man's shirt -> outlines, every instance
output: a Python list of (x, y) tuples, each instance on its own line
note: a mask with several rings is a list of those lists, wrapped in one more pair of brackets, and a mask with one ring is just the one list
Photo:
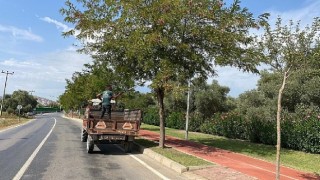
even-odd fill
[(113, 92), (108, 90), (107, 90), (103, 92), (102, 97), (102, 105), (104, 106), (111, 105), (111, 99), (113, 95)]

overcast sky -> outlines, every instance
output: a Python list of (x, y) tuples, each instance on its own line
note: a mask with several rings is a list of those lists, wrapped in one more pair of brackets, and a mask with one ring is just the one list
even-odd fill
[[(66, 84), (65, 79), (70, 79), (73, 73), (82, 69), (84, 64), (92, 61), (88, 56), (77, 53), (72, 44), (76, 42), (73, 37), (63, 38), (61, 33), (71, 28), (73, 25), (65, 23), (59, 9), (64, 6), (64, 0), (47, 1), (31, 0), (0, 0), (0, 70), (14, 72), (14, 74), (8, 76), (8, 81), (6, 91), (7, 95), (18, 89), (29, 91), (34, 91), (33, 94), (39, 96), (50, 99), (55, 100), (64, 92)], [(246, 7), (257, 16), (262, 13), (267, 12), (271, 13), (271, 23), (274, 23), (277, 16), (281, 16), (284, 20), (301, 20), (303, 24), (310, 24), (315, 16), (320, 16), (320, 0), (242, 0), (242, 5)], [(255, 88), (259, 77), (256, 75), (245, 73), (232, 68), (223, 68), (217, 67), (218, 75), (217, 79), (221, 85), (229, 86), (231, 90), (230, 95), (236, 97), (241, 93)], [(0, 76), (0, 96), (2, 96), (6, 74), (1, 73)]]

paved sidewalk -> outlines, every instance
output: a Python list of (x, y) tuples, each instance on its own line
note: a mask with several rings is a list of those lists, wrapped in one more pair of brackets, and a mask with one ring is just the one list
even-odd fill
[[(239, 172), (254, 178), (265, 180), (275, 179), (275, 165), (269, 162), (253, 158), (240, 154), (216, 148), (207, 146), (202, 144), (184, 140), (168, 136), (166, 136), (166, 146), (169, 146), (181, 151), (198, 157), (231, 169), (235, 171), (235, 172)], [(317, 176), (313, 174), (303, 172), (289, 168), (285, 167), (281, 167), (281, 180), (292, 180), (301, 179), (316, 180), (320, 180), (320, 176)], [(208, 179), (223, 179), (223, 177), (219, 178), (218, 176), (220, 176), (218, 172), (221, 172), (221, 170), (213, 169), (208, 168), (200, 171), (196, 171), (197, 174), (207, 178)], [(140, 136), (150, 140), (159, 141), (159, 134), (154, 132), (141, 129), (139, 132)], [(244, 179), (246, 179), (244, 175)]]

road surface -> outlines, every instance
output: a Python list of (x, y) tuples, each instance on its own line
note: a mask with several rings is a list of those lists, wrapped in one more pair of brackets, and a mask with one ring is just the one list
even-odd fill
[(49, 180), (75, 179), (79, 180), (84, 179), (96, 179), (135, 180), (180, 179), (188, 179), (183, 175), (179, 174), (161, 165), (155, 161), (142, 154), (138, 153), (126, 154), (120, 145), (101, 145), (95, 146), (93, 154), (87, 154), (86, 149), (86, 143), (80, 142), (80, 122), (63, 118), (59, 112), (35, 116), (35, 119), (23, 125), (5, 130), (0, 132), (0, 180), (21, 179), (26, 180), (51, 179)]

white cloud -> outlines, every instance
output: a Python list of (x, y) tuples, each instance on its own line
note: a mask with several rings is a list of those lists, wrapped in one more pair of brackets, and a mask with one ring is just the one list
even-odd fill
[(62, 31), (65, 32), (66, 32), (72, 29), (73, 28), (68, 27), (67, 25), (60, 22), (49, 17), (45, 17), (43, 18), (39, 18), (42, 20), (46, 22), (54, 24), (57, 28), (57, 29)]
[(304, 26), (308, 25), (307, 24), (311, 25), (315, 17), (319, 17), (320, 15), (320, 10), (319, 12), (320, 6), (320, 1), (316, 0), (308, 0), (310, 1), (306, 1), (306, 6), (299, 9), (295, 9), (288, 11), (281, 12), (277, 10), (269, 10), (270, 15), (271, 13), (270, 20), (270, 24), (274, 25), (278, 17), (281, 17), (284, 23), (286, 23), (290, 21), (288, 20), (293, 20), (294, 22), (301, 21), (301, 25)]
[(236, 97), (240, 94), (246, 91), (251, 90), (256, 88), (257, 82), (260, 77), (258, 75), (250, 73), (246, 73), (236, 68), (232, 67), (218, 67), (216, 68), (218, 76), (213, 78), (210, 78), (207, 82), (211, 84), (212, 79), (214, 79), (218, 81), (220, 85), (226, 86), (230, 88), (229, 96)]
[(43, 38), (37, 35), (32, 33), (31, 30), (32, 29), (27, 30), (21, 29), (11, 26), (5, 26), (0, 24), (0, 32), (9, 33), (16, 39), (28, 40), (32, 41), (41, 42), (43, 41)]
[[(92, 61), (90, 57), (86, 55), (80, 54), (75, 51), (69, 50), (62, 50), (64, 51), (59, 51), (47, 53), (34, 57), (27, 59), (13, 59), (13, 58), (0, 61), (0, 66), (5, 70), (10, 72), (14, 72), (14, 75), (8, 76), (8, 81), (7, 88), (6, 92), (10, 94), (14, 91), (20, 89), (29, 91), (33, 90), (36, 91), (32, 94), (42, 97), (53, 99), (52, 97), (57, 97), (63, 93), (66, 85), (65, 79), (70, 79), (75, 71), (81, 71), (83, 67), (83, 64), (88, 63)], [(5, 74), (0, 74), (0, 88), (3, 89), (4, 85), (5, 78)]]

